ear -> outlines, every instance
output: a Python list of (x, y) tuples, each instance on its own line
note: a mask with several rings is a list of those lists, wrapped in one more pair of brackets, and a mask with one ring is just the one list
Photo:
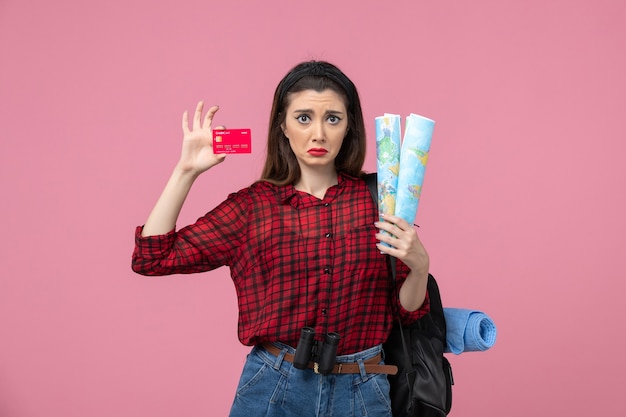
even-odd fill
[(286, 126), (284, 122), (280, 125), (280, 126), (284, 136), (288, 139), (288, 137), (285, 132), (286, 128)]

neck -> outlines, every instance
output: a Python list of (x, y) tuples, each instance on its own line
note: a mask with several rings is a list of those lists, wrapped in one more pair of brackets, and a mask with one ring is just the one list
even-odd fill
[(338, 175), (333, 166), (332, 170), (325, 172), (310, 172), (302, 170), (300, 179), (296, 183), (294, 186), (297, 190), (305, 192), (321, 199), (325, 196), (327, 189), (337, 184), (338, 182)]

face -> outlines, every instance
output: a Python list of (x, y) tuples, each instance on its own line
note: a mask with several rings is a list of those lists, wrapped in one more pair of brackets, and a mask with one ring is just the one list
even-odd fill
[(289, 104), (286, 110), (285, 120), (281, 126), (283, 132), (288, 139), (292, 150), (297, 159), (301, 169), (334, 166), (334, 162), (340, 150), (348, 129), (348, 115), (343, 97), (331, 89), (320, 92), (313, 90), (305, 90), (295, 93), (291, 93), (289, 97)]

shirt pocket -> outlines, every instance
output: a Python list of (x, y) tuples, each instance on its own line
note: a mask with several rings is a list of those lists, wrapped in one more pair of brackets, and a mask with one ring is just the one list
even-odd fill
[(378, 230), (373, 224), (356, 227), (348, 232), (343, 240), (337, 242), (337, 246), (342, 253), (342, 262), (346, 276), (376, 277), (386, 273), (386, 265), (385, 256), (381, 254), (376, 245), (378, 241), (375, 236)]

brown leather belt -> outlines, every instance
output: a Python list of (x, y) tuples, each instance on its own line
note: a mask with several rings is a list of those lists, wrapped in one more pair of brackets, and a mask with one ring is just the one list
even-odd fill
[[(398, 370), (397, 366), (393, 365), (382, 365), (378, 363), (382, 360), (382, 355), (380, 354), (363, 362), (363, 365), (366, 373), (383, 374), (388, 374), (393, 375), (397, 374)], [(333, 368), (332, 373), (337, 374), (359, 374), (361, 371), (358, 363), (337, 363)], [(278, 357), (282, 350), (270, 343), (263, 343), (262, 346), (266, 351)], [(284, 360), (292, 364), (294, 360), (294, 355), (289, 353), (285, 353)], [(311, 362), (308, 367), (314, 369), (315, 369), (317, 364)]]

